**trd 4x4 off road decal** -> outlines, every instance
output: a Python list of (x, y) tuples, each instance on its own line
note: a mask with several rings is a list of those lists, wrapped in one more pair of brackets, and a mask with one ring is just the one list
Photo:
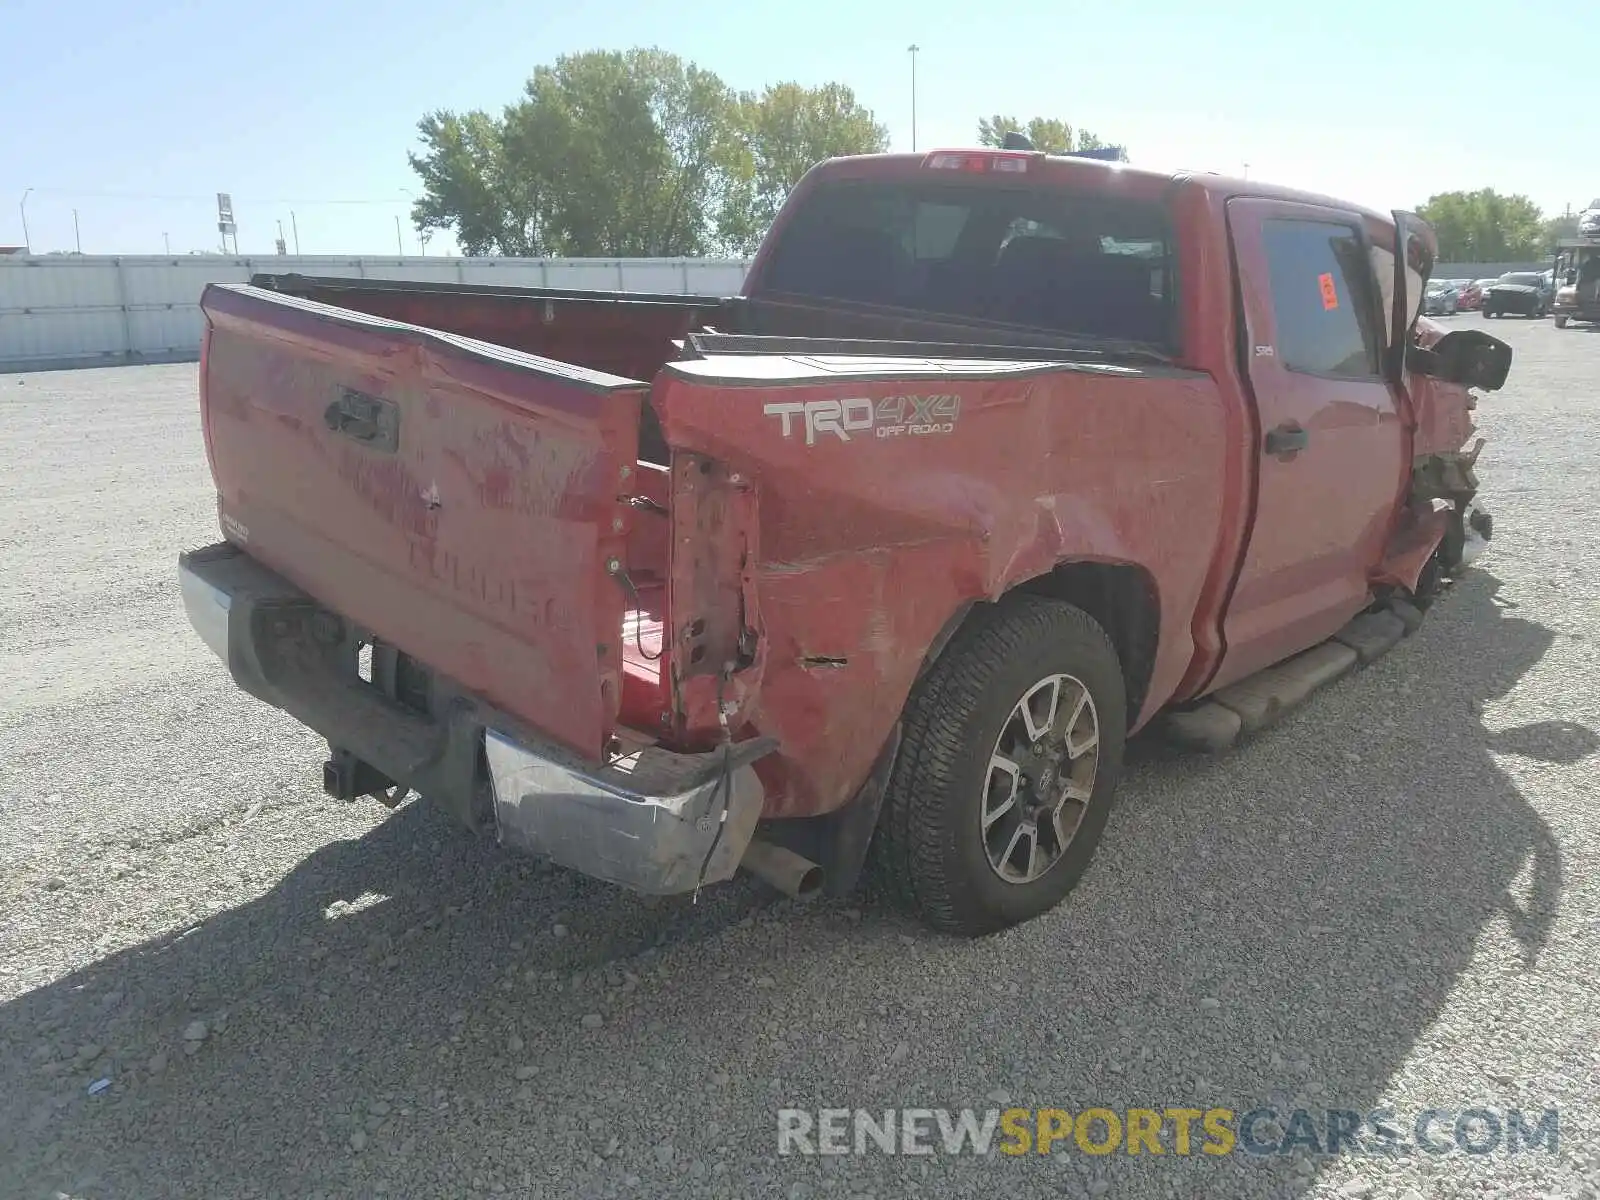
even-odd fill
[(796, 432), (796, 418), (803, 420), (805, 443), (814, 446), (820, 434), (831, 434), (848, 443), (857, 434), (879, 438), (911, 437), (953, 433), (960, 409), (960, 397), (956, 395), (894, 396), (877, 400), (859, 399), (781, 402), (764, 405), (763, 414), (780, 418), (782, 436), (787, 439)]

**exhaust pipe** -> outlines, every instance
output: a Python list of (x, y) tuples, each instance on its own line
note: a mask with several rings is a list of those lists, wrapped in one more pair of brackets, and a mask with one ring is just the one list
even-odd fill
[(740, 863), (742, 868), (782, 893), (795, 898), (806, 898), (819, 891), (823, 880), (823, 871), (820, 865), (787, 849), (762, 840), (752, 838)]

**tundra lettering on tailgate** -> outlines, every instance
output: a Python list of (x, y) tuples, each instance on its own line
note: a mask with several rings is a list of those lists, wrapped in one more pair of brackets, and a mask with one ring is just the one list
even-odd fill
[(840, 400), (797, 401), (767, 404), (763, 409), (764, 415), (780, 417), (782, 435), (786, 440), (795, 433), (795, 418), (803, 418), (806, 446), (815, 446), (819, 434), (829, 433), (848, 443), (857, 432), (883, 438), (953, 433), (960, 408), (960, 397), (956, 395), (909, 396), (886, 397), (875, 401), (864, 398)]

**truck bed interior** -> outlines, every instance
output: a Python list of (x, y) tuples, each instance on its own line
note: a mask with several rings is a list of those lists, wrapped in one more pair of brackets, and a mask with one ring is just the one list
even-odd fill
[[(1099, 344), (987, 321), (798, 296), (714, 298), (260, 274), (251, 280), (252, 286), (353, 311), (463, 336), (648, 383), (668, 361), (698, 356), (806, 353), (1069, 359), (1163, 358), (1151, 349)], [(668, 452), (656, 415), (647, 403), (641, 419), (636, 523), (629, 541), (627, 571), (631, 592), (623, 630), (623, 680), (619, 720), (636, 731), (657, 729), (670, 701), (670, 657), (663, 649), (670, 536)]]
[[(1154, 347), (1079, 338), (992, 321), (797, 295), (716, 298), (663, 294), (582, 291), (309, 276), (262, 274), (250, 279), (253, 286), (375, 316), (456, 334), (647, 383), (671, 360), (708, 354), (905, 354), (981, 358), (1033, 356), (1076, 360), (1121, 359), (1166, 360)], [(654, 413), (646, 409), (640, 439), (640, 461), (666, 466), (666, 450)]]

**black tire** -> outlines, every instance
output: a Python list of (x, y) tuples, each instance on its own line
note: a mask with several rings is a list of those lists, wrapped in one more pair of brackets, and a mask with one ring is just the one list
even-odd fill
[[(968, 936), (987, 935), (1036, 917), (1060, 903), (1082, 877), (1100, 840), (1122, 769), (1127, 726), (1125, 684), (1117, 654), (1101, 626), (1082, 610), (1041, 597), (1021, 596), (977, 608), (940, 659), (915, 688), (906, 706), (901, 747), (889, 783), (873, 848), (874, 874), (897, 901), (939, 931)], [(1039, 682), (1059, 673), (1071, 676), (1087, 691), (1098, 726), (1097, 762), (1081, 817), (1064, 850), (1037, 879), (1008, 883), (991, 864), (981, 823), (994, 750), (1020, 702)]]
[(1482, 314), (1484, 319), (1489, 319), (1493, 318), (1495, 314), (1493, 310), (1486, 307), (1482, 309)]
[(1444, 572), (1438, 551), (1428, 559), (1420, 575), (1415, 589), (1410, 597), (1410, 603), (1420, 611), (1426, 612), (1436, 600), (1443, 585)]
[(1568, 324), (1568, 317), (1564, 314), (1557, 314), (1554, 319), (1554, 327), (1557, 329), (1565, 329)]
[(1453, 579), (1458, 577), (1464, 569), (1462, 559), (1465, 547), (1465, 526), (1463, 514), (1459, 512), (1452, 514), (1447, 524), (1445, 533), (1438, 548), (1430, 561), (1438, 564), (1442, 576)]

